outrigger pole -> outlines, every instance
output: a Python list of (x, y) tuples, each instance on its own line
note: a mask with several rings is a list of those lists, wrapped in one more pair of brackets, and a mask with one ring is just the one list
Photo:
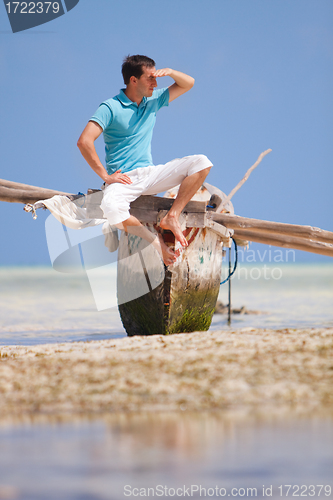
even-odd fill
[[(254, 219), (219, 212), (218, 207), (215, 212), (207, 212), (207, 223), (210, 220), (226, 228), (234, 229), (234, 238), (238, 240), (251, 241), (269, 245), (300, 250), (333, 257), (333, 232), (328, 231), (312, 226), (306, 226)], [(78, 197), (78, 195), (24, 184), (0, 179), (0, 201), (13, 202), (27, 204), (50, 198), (55, 195), (64, 195), (72, 200)], [(264, 153), (262, 153), (256, 163), (249, 169), (253, 170)], [(249, 170), (241, 183), (249, 175)], [(229, 196), (237, 189), (234, 189)]]

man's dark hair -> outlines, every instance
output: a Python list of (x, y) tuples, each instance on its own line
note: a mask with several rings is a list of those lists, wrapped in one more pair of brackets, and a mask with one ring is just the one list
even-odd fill
[(124, 60), (122, 66), (122, 73), (125, 85), (128, 85), (130, 81), (130, 77), (133, 76), (139, 79), (143, 73), (143, 66), (150, 68), (155, 66), (155, 61), (147, 56), (139, 55), (133, 55), (131, 56), (127, 56)]

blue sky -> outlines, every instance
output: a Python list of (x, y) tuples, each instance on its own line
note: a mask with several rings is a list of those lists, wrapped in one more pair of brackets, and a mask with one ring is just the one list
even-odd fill
[[(12, 34), (4, 6), (0, 6), (0, 35), (1, 145), (0, 178), (71, 192), (85, 192), (89, 187), (100, 188), (101, 181), (85, 162), (76, 146), (77, 139), (90, 117), (102, 101), (116, 94), (123, 85), (120, 70), (123, 57), (135, 53), (146, 54), (156, 60), (157, 68), (170, 67), (186, 72), (196, 79), (195, 88), (159, 112), (153, 139), (153, 156), (155, 163), (165, 162), (176, 157), (198, 153), (206, 154), (215, 164), (207, 180), (228, 194), (263, 150), (273, 149), (233, 199), (236, 213), (248, 217), (315, 226), (333, 231), (332, 170), (333, 146), (333, 4), (331, 0), (294, 0), (289, 2), (277, 0), (170, 0), (166, 2), (147, 0), (80, 0), (79, 4), (65, 15), (47, 24), (16, 34)], [(50, 264), (43, 225), (48, 212), (40, 212), (36, 221), (22, 211), (23, 205), (0, 202), (1, 245), (0, 250), (0, 265)], [(297, 252), (296, 261), (332, 261), (327, 257)], [(96, 146), (104, 162), (104, 145), (101, 137)], [(165, 77), (159, 81), (161, 87), (172, 83)]]

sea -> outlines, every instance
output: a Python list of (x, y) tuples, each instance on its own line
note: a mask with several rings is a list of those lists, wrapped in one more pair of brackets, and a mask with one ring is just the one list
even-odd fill
[[(331, 411), (303, 413), (296, 409), (275, 408), (270, 411), (261, 408), (251, 411), (244, 409), (190, 413), (184, 411), (174, 412), (126, 413), (91, 416), (65, 415), (17, 415), (0, 419), (0, 499), (33, 500), (108, 500), (139, 497), (170, 498), (270, 497), (275, 498), (300, 497), (333, 498), (333, 420)], [(50, 267), (0, 267), (0, 345), (31, 345), (60, 342), (86, 341), (126, 337), (116, 305), (102, 309), (96, 291), (96, 279), (93, 283), (83, 269), (75, 269), (59, 272)], [(259, 328), (286, 329), (333, 327), (333, 265), (329, 263), (317, 264), (300, 264), (292, 262), (249, 263), (240, 261), (231, 281), (231, 304), (233, 309), (245, 308), (251, 314), (232, 314), (230, 325), (226, 315), (215, 314), (210, 330), (227, 330)], [(116, 272), (113, 268), (105, 278), (101, 272), (97, 288), (115, 294)], [(219, 300), (227, 305), (229, 296), (229, 282), (221, 285)], [(225, 263), (224, 276), (228, 273)]]
[[(0, 267), (0, 345), (30, 345), (59, 342), (84, 341), (123, 337), (127, 335), (123, 327), (116, 303), (111, 301), (112, 307), (101, 306), (100, 296), (104, 293), (116, 298), (116, 267), (112, 267), (105, 272), (100, 272), (97, 279), (92, 280), (83, 268), (69, 269), (65, 272), (59, 272), (50, 267)], [(244, 306), (248, 312), (254, 311), (260, 314), (233, 314), (229, 325), (227, 315), (216, 314), (213, 319), (210, 330), (225, 330), (241, 328), (312, 328), (333, 326), (333, 263), (312, 264), (278, 263), (258, 263), (239, 262), (235, 272), (231, 279), (231, 309), (240, 309)], [(229, 281), (220, 286), (219, 300), (225, 305), (229, 303)], [(222, 280), (228, 275), (227, 265), (224, 265)]]

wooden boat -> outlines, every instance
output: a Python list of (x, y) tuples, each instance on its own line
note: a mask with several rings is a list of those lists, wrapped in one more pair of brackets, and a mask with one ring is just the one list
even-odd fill
[[(165, 197), (142, 196), (131, 204), (131, 214), (136, 216), (153, 234), (161, 233), (166, 244), (173, 247), (179, 253), (175, 264), (166, 268), (155, 249), (139, 236), (121, 232), (118, 254), (117, 293), (119, 311), (125, 329), (129, 335), (167, 334), (208, 330), (214, 313), (221, 281), (222, 247), (230, 244), (230, 231), (209, 219), (207, 215), (217, 207), (209, 204), (218, 191), (221, 196), (226, 196), (221, 192), (208, 184), (203, 186), (185, 208), (180, 219), (184, 235), (188, 242), (188, 247), (183, 250), (170, 231), (164, 231), (159, 228), (159, 222), (166, 212), (171, 207), (176, 190), (169, 191)], [(90, 191), (88, 201), (87, 210), (89, 217), (103, 217), (100, 207), (101, 193)]]

